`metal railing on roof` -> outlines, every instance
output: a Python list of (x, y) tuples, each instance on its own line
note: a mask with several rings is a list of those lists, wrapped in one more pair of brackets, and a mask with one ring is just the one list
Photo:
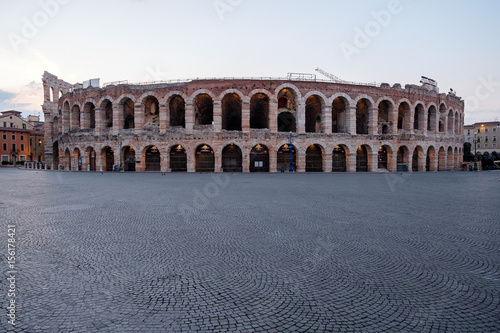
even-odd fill
[(195, 81), (216, 81), (239, 80), (271, 81), (273, 80), (278, 81), (289, 81), (310, 82), (333, 83), (339, 84), (356, 85), (377, 87), (378, 85), (376, 82), (370, 83), (348, 82), (348, 81), (340, 83), (332, 80), (320, 79), (317, 78), (313, 79), (309, 78), (293, 77), (215, 77), (201, 78), (197, 77), (199, 78), (185, 79), (169, 80), (146, 82), (130, 83), (126, 80), (104, 83), (102, 87), (104, 88), (108, 86), (126, 84), (132, 86), (156, 85), (165, 84), (184, 84), (189, 83)]

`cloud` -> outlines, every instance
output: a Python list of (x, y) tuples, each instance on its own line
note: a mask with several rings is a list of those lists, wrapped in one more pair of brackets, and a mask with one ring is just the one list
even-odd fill
[(42, 82), (38, 83), (34, 81), (31, 81), (23, 86), (15, 92), (0, 90), (0, 110), (3, 111), (13, 109), (23, 112), (23, 116), (26, 116), (30, 114), (41, 113), (41, 104), (43, 100), (43, 89)]
[(14, 97), (15, 95), (16, 94), (6, 91), (0, 89), (0, 103), (3, 103), (8, 100)]

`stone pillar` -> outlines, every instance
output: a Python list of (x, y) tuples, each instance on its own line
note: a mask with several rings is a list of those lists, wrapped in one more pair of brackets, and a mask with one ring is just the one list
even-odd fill
[(356, 147), (353, 148), (355, 149), (351, 149), (350, 155), (346, 156), (346, 171), (349, 172), (356, 172)]
[(278, 130), (277, 126), (278, 108), (278, 103), (270, 102), (269, 105), (269, 128), (271, 132), (277, 132)]
[(122, 110), (122, 106), (121, 106), (117, 104), (113, 104), (112, 108), (113, 110), (113, 124), (112, 131), (116, 136), (123, 127), (124, 123), (124, 119)]
[(100, 108), (96, 108), (95, 111), (95, 132), (98, 134), (100, 134), (102, 130), (105, 126), (105, 116), (104, 111)]
[(250, 105), (249, 101), (246, 100), (242, 102), (242, 130), (243, 132), (247, 132), (250, 131)]
[(300, 133), (305, 133), (305, 108), (306, 110), (305, 103), (300, 103), (298, 104), (297, 117), (297, 122), (296, 120), (297, 128), (297, 132)]
[(426, 153), (422, 151), (422, 153), (419, 153), (418, 168), (419, 171), (426, 171)]
[(165, 132), (168, 127), (170, 126), (169, 121), (169, 113), (168, 106), (165, 104), (160, 104), (159, 107), (159, 118), (160, 124), (159, 131), (161, 132)]
[(303, 153), (299, 152), (297, 148), (298, 147), (295, 147), (296, 153), (296, 172), (306, 172), (306, 157), (305, 152)]
[(378, 151), (376, 152), (367, 152), (368, 156), (368, 172), (376, 172), (378, 169)]
[(332, 172), (333, 168), (333, 166), (332, 155), (329, 155), (326, 151), (324, 155), (323, 153), (323, 172)]
[(143, 124), (144, 126), (145, 117), (144, 113), (142, 109), (142, 105), (140, 104), (135, 104), (134, 107), (134, 132), (136, 133), (140, 133), (142, 130)]
[(428, 116), (428, 112), (423, 111), (423, 120), (421, 122), (422, 126), (421, 127), (419, 123), (419, 128), (424, 136), (427, 136), (427, 130)]
[(81, 118), (80, 119), (80, 129), (89, 129), (90, 127), (90, 112), (86, 112), (88, 111), (84, 107), (80, 114)]
[(62, 133), (64, 134), (68, 132), (70, 128), (70, 118), (69, 109), (68, 111), (64, 111), (63, 109), (62, 114)]
[(216, 132), (220, 132), (222, 129), (222, 102), (218, 100), (214, 100), (216, 101), (213, 101), (213, 123), (214, 123), (213, 127), (213, 131)]
[(408, 160), (407, 158), (408, 164), (407, 162), (408, 167), (408, 171), (411, 172), (413, 171), (413, 152), (409, 152), (408, 155)]
[(387, 163), (387, 167), (388, 171), (392, 172), (396, 172), (397, 170), (397, 151), (393, 151), (389, 153), (388, 154)]
[(368, 134), (373, 135), (379, 134), (378, 133), (378, 108), (369, 108), (368, 111)]
[(352, 135), (356, 135), (356, 108), (355, 106), (351, 106), (346, 108), (346, 118), (345, 116), (346, 122), (346, 132)]
[(100, 171), (105, 170), (104, 160), (102, 152), (96, 150), (96, 171)]
[(217, 154), (215, 150), (214, 151), (214, 159), (215, 161), (214, 172), (222, 172), (222, 160), (221, 155)]
[(191, 98), (186, 99), (185, 110), (185, 129), (187, 134), (189, 134), (193, 133), (194, 122), (195, 118), (194, 113), (194, 106)]
[(192, 152), (186, 151), (187, 167), (187, 171), (190, 172), (196, 172), (195, 161), (195, 157), (194, 152)]
[[(161, 172), (168, 172), (169, 170), (169, 162), (168, 157), (169, 159), (169, 153), (167, 152), (161, 152)], [(161, 116), (161, 113), (160, 114)]]
[(397, 129), (398, 121), (398, 116), (399, 114), (398, 109), (392, 109), (389, 113), (389, 120), (392, 124), (390, 125), (391, 129), (391, 132), (389, 133), (396, 134), (398, 133), (398, 127)]
[(250, 152), (250, 149), (243, 148), (246, 150), (242, 151), (242, 172), (245, 173), (249, 173), (250, 171), (250, 161), (249, 154), (245, 154), (246, 151)]
[(332, 106), (325, 105), (322, 110), (322, 132), (327, 134), (331, 134), (332, 132)]
[(269, 152), (269, 170), (272, 174), (273, 173), (277, 172), (277, 155), (276, 151), (270, 149)]

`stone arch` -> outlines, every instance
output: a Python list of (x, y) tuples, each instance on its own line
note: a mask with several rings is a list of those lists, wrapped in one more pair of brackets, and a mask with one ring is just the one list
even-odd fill
[(371, 171), (370, 168), (371, 156), (371, 148), (368, 144), (359, 145), (356, 151), (356, 172), (366, 172)]
[(442, 103), (441, 102), (439, 109), (438, 128), (438, 132), (443, 133), (446, 131), (446, 123), (447, 109), (446, 104)]
[[(277, 150), (277, 171), (291, 171), (295, 172), (297, 169), (298, 156), (297, 147), (288, 143), (284, 143), (284, 144), (280, 146)], [(290, 155), (292, 156), (291, 166), (290, 164)], [(289, 153), (291, 148), (291, 154)]]
[(332, 151), (332, 172), (347, 172), (348, 170), (349, 162), (350, 158), (349, 149), (347, 145), (343, 144), (338, 144), (340, 145), (335, 146)]
[(425, 126), (425, 109), (423, 105), (423, 103), (417, 102), (415, 106), (414, 115), (414, 122), (413, 129), (416, 130), (423, 130)]
[(195, 166), (196, 172), (215, 172), (215, 156), (214, 151), (211, 146), (205, 144), (201, 144), (196, 147), (195, 153)]
[(136, 150), (133, 145), (126, 143), (122, 145), (122, 149), (121, 153), (123, 157), (123, 171), (126, 172), (135, 172), (136, 170)]
[(403, 99), (401, 100), (400, 100), (398, 109), (397, 126), (398, 132), (406, 131), (410, 130), (411, 126), (411, 121), (410, 123), (411, 115), (411, 110), (410, 106), (411, 104), (407, 99)]
[(71, 108), (70, 127), (73, 131), (74, 130), (80, 129), (81, 123), (81, 108), (79, 104), (80, 103), (74, 103), (72, 107)]
[(324, 116), (322, 111), (323, 111), (325, 104), (325, 99), (319, 95), (315, 94), (308, 95), (310, 97), (306, 97), (305, 108), (305, 128), (306, 132), (315, 133), (319, 133), (323, 132), (322, 123), (322, 119)]
[(95, 103), (93, 99), (87, 99), (84, 103), (84, 109), (83, 113), (84, 113), (85, 122), (82, 127), (86, 128), (95, 129), (96, 125), (96, 118)]
[(460, 115), (458, 111), (456, 111), (455, 114), (455, 134), (457, 135), (461, 135), (462, 132), (463, 134), (463, 130), (461, 126), (460, 119)]
[(438, 171), (443, 171), (446, 167), (446, 153), (444, 147), (441, 146), (438, 152)]
[(270, 101), (271, 95), (265, 90), (255, 90), (251, 92), (250, 103), (250, 129), (264, 129), (269, 128), (270, 105)]
[(243, 155), (242, 150), (240, 146), (234, 143), (229, 143), (231, 144), (224, 145), (220, 153), (222, 164), (222, 172), (243, 172)]
[(155, 145), (148, 145), (143, 149), (142, 153), (144, 162), (145, 162), (145, 171), (154, 172), (162, 171), (161, 170), (161, 154), (159, 148)]
[(450, 109), (448, 113), (447, 126), (447, 130), (448, 134), (454, 135), (455, 131), (454, 127), (455, 123), (454, 117), (454, 113), (452, 109)]
[(348, 131), (347, 125), (348, 113), (347, 115), (349, 109), (350, 103), (349, 99), (342, 95), (338, 95), (331, 101), (332, 109), (332, 133), (347, 133)]
[(382, 99), (378, 104), (378, 120), (377, 124), (378, 130), (378, 134), (391, 134), (392, 132), (393, 115), (394, 111), (394, 106), (393, 102), (389, 99)]
[(299, 89), (293, 84), (291, 83), (286, 83), (282, 84), (276, 88), (274, 93), (279, 104), (279, 100), (282, 95), (284, 96), (286, 92), (284, 91), (286, 90), (293, 94), (294, 99), (291, 105), (296, 107), (295, 108), (288, 106), (286, 107), (293, 110), (297, 110), (299, 102), (302, 100), (302, 96)]
[(306, 172), (323, 172), (324, 168), (323, 163), (325, 153), (325, 149), (322, 145), (314, 143), (307, 147), (305, 154)]
[(269, 172), (270, 168), (269, 164), (270, 154), (269, 149), (266, 145), (262, 144), (258, 144), (253, 146), (250, 152), (250, 163), (249, 172)]
[(436, 151), (434, 147), (433, 146), (429, 146), (427, 150), (426, 159), (425, 170), (428, 171), (437, 171), (436, 166)]
[(122, 128), (125, 129), (134, 129), (135, 127), (135, 103), (134, 99), (130, 98), (132, 97), (130, 96), (125, 95), (120, 97), (121, 98), (117, 100), (119, 106), (121, 110), (123, 122)]
[(99, 102), (100, 109), (101, 115), (100, 119), (102, 119), (104, 127), (107, 128), (112, 128), (113, 126), (113, 104), (112, 99), (108, 98), (110, 96), (106, 96), (106, 97), (101, 99)]
[(97, 167), (96, 169), (97, 163), (97, 156), (96, 151), (92, 146), (88, 146), (85, 150), (86, 156), (86, 161), (85, 161), (88, 166), (88, 171), (97, 171)]
[(244, 96), (240, 93), (230, 92), (225, 95), (222, 99), (222, 129), (230, 131), (242, 131), (242, 100), (241, 96)]
[(143, 128), (150, 129), (155, 128), (159, 128), (160, 120), (160, 101), (156, 94), (147, 93), (147, 95), (140, 99), (141, 108), (144, 119), (143, 124)]
[(438, 130), (438, 128), (436, 128), (437, 117), (438, 117), (437, 113), (437, 109), (435, 105), (430, 105), (428, 109), (427, 126), (427, 130), (430, 132), (436, 133)]
[(108, 145), (107, 145), (101, 149), (101, 160), (103, 164), (103, 170), (106, 171), (113, 171), (114, 163), (115, 165), (114, 156), (114, 152), (113, 148)]
[(169, 116), (169, 122), (171, 127), (180, 127), (185, 128), (185, 113), (187, 96), (179, 91), (172, 91), (163, 98), (168, 106)]
[(369, 118), (369, 109), (372, 108), (373, 103), (372, 100), (365, 97), (357, 99), (356, 108), (356, 134), (368, 134)]
[(169, 163), (170, 161), (169, 167), (171, 172), (187, 172), (187, 152), (185, 148), (180, 144), (177, 144), (170, 147), (169, 148)]
[(397, 165), (398, 171), (408, 171), (409, 157), (410, 151), (406, 145), (403, 145), (398, 148), (397, 153)]
[(214, 102), (215, 100), (212, 93), (204, 89), (198, 91), (193, 100), (194, 101), (195, 115), (195, 125), (211, 125), (214, 120)]
[(425, 171), (424, 151), (422, 147), (418, 144), (413, 151), (412, 164), (412, 171), (414, 172)]
[(449, 146), (447, 150), (447, 164), (446, 168), (449, 169), (453, 170), (454, 168), (454, 154), (453, 150), (451, 146)]
[(391, 146), (387, 144), (383, 144), (385, 145), (380, 146), (378, 150), (377, 162), (377, 168), (381, 170), (383, 170), (394, 171), (391, 163), (392, 159), (393, 150)]

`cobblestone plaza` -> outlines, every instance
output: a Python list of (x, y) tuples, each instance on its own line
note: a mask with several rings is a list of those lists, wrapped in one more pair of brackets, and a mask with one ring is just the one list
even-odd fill
[[(336, 173), (213, 174), (56, 172), (0, 168), (0, 216), (2, 221), (0, 266), (4, 277), (1, 286), (2, 313), (0, 331), (27, 332), (465, 332), (494, 332), (500, 329), (500, 279), (499, 172), (383, 173)], [(15, 327), (8, 323), (7, 225), (16, 225)]]

